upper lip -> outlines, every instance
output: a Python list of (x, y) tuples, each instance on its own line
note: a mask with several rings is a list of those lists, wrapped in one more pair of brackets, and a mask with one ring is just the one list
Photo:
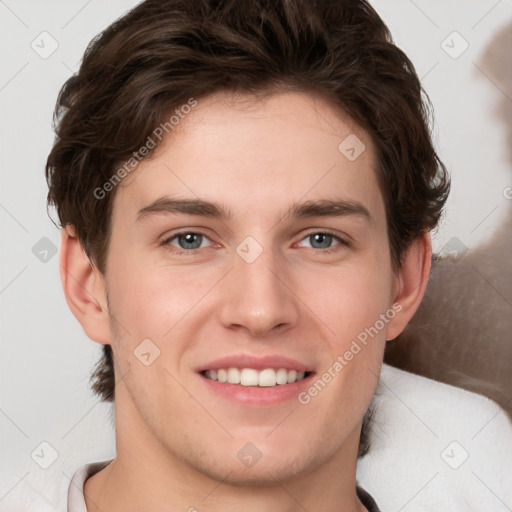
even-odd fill
[(262, 370), (270, 368), (293, 370), (311, 372), (311, 367), (294, 359), (279, 355), (270, 355), (259, 357), (246, 354), (238, 354), (217, 359), (198, 367), (196, 371), (201, 372), (207, 370), (214, 370), (232, 368), (252, 368), (258, 370)]

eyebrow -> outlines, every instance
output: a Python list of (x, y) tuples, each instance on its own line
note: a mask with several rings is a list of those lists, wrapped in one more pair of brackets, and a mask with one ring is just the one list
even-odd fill
[[(213, 218), (230, 219), (233, 215), (229, 207), (222, 204), (199, 199), (180, 199), (169, 197), (163, 197), (156, 200), (147, 206), (140, 209), (137, 215), (137, 222), (148, 216), (162, 214), (174, 214), (197, 215)], [(318, 217), (330, 217), (353, 216), (360, 217), (369, 224), (373, 224), (373, 219), (368, 209), (360, 202), (347, 199), (322, 199), (314, 201), (294, 202), (289, 208), (283, 217), (303, 218)]]

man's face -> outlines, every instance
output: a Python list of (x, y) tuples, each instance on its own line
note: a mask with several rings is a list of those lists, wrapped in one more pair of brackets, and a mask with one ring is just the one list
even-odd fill
[[(259, 102), (250, 97), (230, 102), (220, 94), (203, 100), (183, 119), (154, 156), (144, 162), (117, 188), (106, 272), (116, 376), (116, 416), (119, 447), (141, 458), (149, 456), (231, 482), (283, 479), (308, 472), (331, 461), (355, 464), (361, 420), (375, 391), (387, 336), (394, 320), (377, 322), (392, 306), (396, 278), (392, 270), (383, 199), (377, 183), (375, 150), (368, 135), (317, 96), (288, 92)], [(184, 204), (179, 209), (169, 201), (212, 202), (228, 216), (206, 215), (208, 210)], [(225, 369), (230, 380), (240, 374), (245, 385), (210, 379), (224, 379)], [(331, 208), (318, 208), (330, 200), (342, 203), (336, 212)], [(307, 372), (301, 381), (294, 380), (294, 370)], [(354, 134), (365, 146), (353, 150)]]

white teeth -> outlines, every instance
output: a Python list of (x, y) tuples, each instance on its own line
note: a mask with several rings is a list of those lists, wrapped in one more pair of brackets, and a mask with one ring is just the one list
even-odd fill
[(240, 371), (236, 368), (229, 368), (227, 371), (227, 382), (231, 384), (240, 384), (241, 377), (240, 375)]
[(297, 377), (297, 372), (294, 370), (290, 370), (287, 377), (288, 383), (292, 383), (296, 381)]
[(274, 386), (277, 384), (276, 373), (273, 369), (265, 369), (259, 373), (258, 384), (259, 386), (266, 387)]
[(258, 371), (254, 369), (245, 368), (241, 370), (240, 384), (244, 385), (245, 386), (257, 386), (258, 384)]
[(289, 383), (288, 382), (288, 372), (286, 369), (280, 368), (276, 373), (276, 383), (280, 385)]
[(204, 376), (212, 380), (217, 380), (222, 383), (237, 384), (248, 386), (271, 387), (301, 381), (305, 376), (305, 371), (288, 370), (284, 368), (275, 369), (269, 368), (260, 371), (250, 368), (246, 368), (240, 369), (231, 367), (226, 369), (208, 370), (204, 371)]

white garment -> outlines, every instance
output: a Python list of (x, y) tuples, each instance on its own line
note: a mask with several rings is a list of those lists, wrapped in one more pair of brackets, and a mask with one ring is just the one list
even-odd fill
[(80, 466), (73, 476), (68, 489), (67, 502), (67, 512), (87, 512), (86, 506), (83, 493), (84, 484), (87, 479), (107, 466), (113, 459), (90, 463)]
[(383, 364), (376, 396), (376, 408), (370, 435), (371, 444), (369, 454), (358, 461), (357, 480), (375, 499), (382, 511), (441, 512), (510, 512), (512, 508), (512, 423), (504, 411), (494, 402), (478, 394), (403, 371)]

